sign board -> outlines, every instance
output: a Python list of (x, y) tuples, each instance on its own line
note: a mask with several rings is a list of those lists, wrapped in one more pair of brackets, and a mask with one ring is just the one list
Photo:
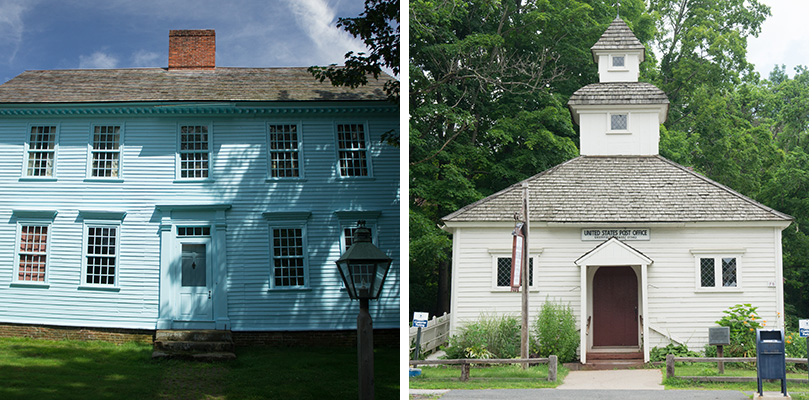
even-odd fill
[(413, 326), (416, 327), (423, 327), (423, 328), (427, 327), (428, 317), (428, 313), (426, 312), (414, 312), (413, 322)]
[(730, 327), (709, 327), (709, 345), (730, 345)]
[(800, 337), (810, 337), (810, 320), (799, 320), (799, 331)]
[(615, 237), (620, 240), (627, 241), (650, 241), (650, 228), (586, 228), (581, 230), (581, 241), (603, 241)]

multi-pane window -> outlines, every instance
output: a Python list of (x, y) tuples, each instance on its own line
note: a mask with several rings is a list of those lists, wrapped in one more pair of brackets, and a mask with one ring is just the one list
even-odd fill
[(52, 177), (54, 174), (54, 168), (56, 145), (56, 134), (57, 130), (56, 126), (31, 126), (27, 152), (27, 165), (25, 175), (32, 177)]
[(283, 125), (269, 125), (269, 132), (270, 177), (274, 178), (280, 178), (299, 177), (299, 143), (298, 138), (297, 125), (291, 124), (285, 124)]
[(628, 114), (611, 114), (610, 117), (611, 130), (623, 130), (623, 131), (628, 129)]
[(367, 151), (365, 133), (363, 124), (337, 124), (338, 142), (339, 172), (341, 177), (365, 176), (369, 175)]
[[(501, 287), (507, 287), (511, 286), (511, 269), (512, 257), (497, 257), (497, 265), (496, 286)], [(529, 257), (529, 285), (532, 286), (533, 284), (533, 258)]]
[(46, 278), (46, 271), (48, 258), (47, 254), (48, 244), (49, 226), (45, 225), (20, 225), (20, 231), (18, 253), (18, 267), (16, 280), (19, 282), (45, 282)]
[(101, 225), (99, 226), (87, 226), (86, 231), (86, 249), (85, 256), (86, 266), (84, 283), (91, 285), (115, 285), (117, 273), (118, 226)]
[[(350, 227), (343, 227), (343, 250), (344, 252), (349, 249), (349, 248), (354, 242), (354, 236), (357, 229), (355, 225)], [(372, 234), (372, 239), (374, 230), (370, 225), (365, 226), (370, 230)]]
[(625, 57), (623, 56), (612, 56), (612, 67), (624, 67), (625, 65)]
[(273, 269), (273, 277), (274, 287), (280, 288), (287, 287), (301, 287), (306, 285), (305, 275), (306, 271), (303, 230), (302, 228), (284, 227), (272, 228), (272, 247)]
[(700, 287), (705, 288), (738, 287), (738, 259), (735, 257), (701, 257), (699, 260), (699, 271)]
[(180, 178), (208, 178), (209, 174), (209, 137), (208, 126), (202, 125), (194, 126), (180, 126), (180, 143), (179, 158)]
[(205, 237), (210, 236), (210, 226), (197, 226), (195, 227), (177, 227), (177, 236), (182, 237)]
[(92, 148), (91, 154), (92, 160), (91, 177), (102, 177), (117, 178), (120, 174), (120, 126), (95, 126), (93, 131)]

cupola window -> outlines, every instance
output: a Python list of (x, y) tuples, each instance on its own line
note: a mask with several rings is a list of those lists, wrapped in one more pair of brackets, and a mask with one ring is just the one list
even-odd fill
[(610, 131), (628, 131), (628, 114), (610, 114)]
[(621, 68), (625, 67), (625, 56), (612, 56), (612, 67), (617, 68)]

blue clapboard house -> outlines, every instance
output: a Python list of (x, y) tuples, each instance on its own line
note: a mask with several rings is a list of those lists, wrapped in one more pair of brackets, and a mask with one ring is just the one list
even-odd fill
[(217, 68), (213, 30), (170, 31), (169, 68), (26, 71), (0, 87), (0, 324), (151, 330), (174, 329), (211, 329), (249, 332), (272, 331), (330, 331), (355, 329), (358, 303), (348, 298), (335, 262), (350, 243), (357, 220), (365, 220), (376, 245), (394, 260), (380, 299), (370, 303), (375, 328), (397, 328), (399, 307), (399, 149), (381, 142), (382, 134), (398, 131), (398, 106), (386, 101), (383, 79), (353, 90), (319, 82), (304, 68)]

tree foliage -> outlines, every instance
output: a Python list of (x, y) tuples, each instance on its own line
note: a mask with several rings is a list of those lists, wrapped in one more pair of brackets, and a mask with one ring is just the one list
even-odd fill
[[(384, 74), (383, 69), (387, 68), (398, 76), (400, 67), (399, 47), (400, 41), (400, 0), (365, 0), (365, 11), (357, 17), (351, 18), (339, 18), (337, 25), (355, 37), (359, 37), (369, 50), (369, 54), (362, 52), (358, 53), (350, 52), (346, 53), (343, 67), (339, 67), (334, 64), (328, 67), (310, 66), (309, 71), (322, 82), (327, 79), (335, 86), (345, 86), (353, 88), (367, 84), (369, 74), (375, 79)], [(395, 102), (399, 101), (399, 80), (389, 80), (385, 85), (386, 92), (390, 100)]]

